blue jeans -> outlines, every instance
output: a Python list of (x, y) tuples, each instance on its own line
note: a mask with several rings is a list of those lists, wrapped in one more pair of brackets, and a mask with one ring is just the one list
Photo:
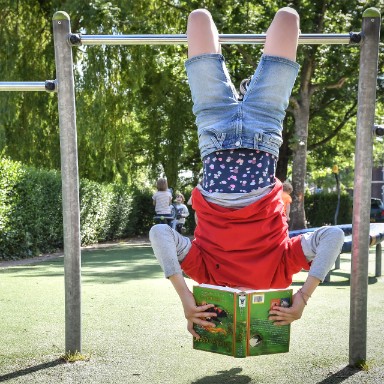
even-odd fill
[(224, 58), (221, 54), (204, 54), (188, 59), (185, 64), (193, 102), (193, 111), (198, 129), (199, 147), (202, 158), (215, 151), (220, 150), (243, 148), (255, 149), (270, 153), (277, 157), (282, 141), (282, 125), (291, 92), (300, 66), (295, 62), (285, 58), (263, 55), (249, 86), (243, 100), (239, 101), (237, 92), (231, 81)]

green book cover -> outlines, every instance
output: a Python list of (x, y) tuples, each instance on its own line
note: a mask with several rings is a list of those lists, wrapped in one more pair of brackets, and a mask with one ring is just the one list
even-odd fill
[(292, 299), (292, 289), (248, 290), (203, 284), (193, 287), (193, 292), (197, 305), (214, 304), (212, 311), (218, 315), (206, 320), (214, 322), (215, 326), (205, 328), (195, 324), (194, 328), (200, 336), (198, 340), (194, 338), (193, 343), (194, 349), (238, 357), (255, 356), (265, 354), (288, 352), (290, 339), (290, 325), (276, 326), (268, 319), (270, 308), (276, 304), (280, 306), (290, 307)]

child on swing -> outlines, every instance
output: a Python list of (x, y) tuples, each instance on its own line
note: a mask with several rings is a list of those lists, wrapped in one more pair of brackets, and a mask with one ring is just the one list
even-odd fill
[(288, 235), (288, 225), (281, 196), (282, 184), (275, 176), (276, 163), (282, 139), (282, 123), (299, 67), (295, 61), (299, 32), (299, 16), (295, 10), (285, 7), (277, 12), (267, 32), (263, 54), (253, 77), (243, 88), (243, 95), (239, 96), (230, 79), (220, 47), (217, 30), (210, 13), (203, 9), (194, 10), (189, 16), (187, 29), (188, 45), (188, 58), (186, 66), (198, 131), (199, 147), (203, 164), (203, 180), (193, 191), (192, 200), (197, 216), (195, 238), (192, 242), (166, 225), (155, 225), (150, 232), (150, 240), (155, 254), (167, 278), (171, 281), (182, 302), (188, 330), (194, 337), (200, 338), (193, 328), (193, 323), (209, 328), (215, 324), (205, 319), (216, 315), (211, 310), (212, 304), (197, 306), (193, 296), (184, 279), (182, 271), (198, 283), (255, 289), (286, 288), (292, 283), (292, 275), (303, 269), (309, 269), (308, 277), (302, 287), (293, 295), (292, 306), (288, 308), (275, 307), (270, 310), (270, 319), (276, 325), (287, 325), (300, 318), (305, 306), (315, 289), (328, 273), (340, 252), (344, 237), (342, 230), (336, 227), (323, 227), (314, 232), (290, 239)]

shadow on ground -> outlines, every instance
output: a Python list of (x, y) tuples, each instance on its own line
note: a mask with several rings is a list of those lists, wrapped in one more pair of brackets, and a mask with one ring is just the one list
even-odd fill
[(0, 382), (4, 382), (12, 379), (16, 379), (30, 374), (36, 372), (47, 369), (52, 368), (58, 365), (63, 364), (66, 362), (62, 359), (57, 359), (52, 361), (34, 366), (23, 369), (10, 373), (0, 376)]
[[(218, 371), (216, 375), (206, 376), (197, 380), (192, 382), (191, 384), (232, 384), (246, 384), (254, 382), (250, 376), (241, 374), (243, 368), (234, 368), (224, 371)], [(354, 368), (349, 366), (347, 366), (337, 372), (332, 374), (325, 379), (321, 381), (315, 384), (337, 384), (341, 383), (360, 371), (358, 368)]]
[(204, 377), (192, 382), (191, 384), (224, 384), (222, 383), (229, 384), (247, 384), (252, 382), (252, 378), (246, 375), (241, 375), (242, 368), (233, 368), (226, 371), (218, 371), (216, 375), (212, 375)]
[[(81, 260), (82, 267), (81, 268), (82, 280), (85, 282), (109, 283), (113, 284), (132, 280), (145, 279), (163, 276), (160, 266), (154, 256), (151, 248), (147, 246), (141, 247), (124, 247), (118, 248), (82, 251)], [(42, 277), (64, 276), (64, 258), (59, 258), (53, 260), (45, 261), (34, 265), (11, 267), (0, 272), (5, 273), (12, 273), (16, 271), (15, 278)]]
[[(151, 247), (146, 245), (134, 246), (121, 245), (108, 248), (83, 250), (81, 254), (82, 272), (81, 270), (83, 282), (111, 284), (125, 282), (134, 279), (149, 279), (163, 276), (161, 269), (154, 255)], [(42, 277), (64, 276), (64, 257), (59, 258), (45, 261), (34, 264), (11, 267), (0, 271), (2, 273), (11, 273), (16, 270), (15, 278)], [(350, 285), (350, 272), (343, 270), (331, 270), (331, 278), (329, 282), (323, 282), (322, 285), (327, 286), (333, 286), (346, 287)], [(368, 280), (369, 285), (378, 283), (378, 278), (370, 276)], [(346, 263), (350, 263), (350, 259), (343, 257), (340, 262)], [(295, 281), (291, 284), (294, 286), (301, 286), (302, 282)]]
[(348, 366), (345, 367), (339, 371), (331, 375), (325, 379), (317, 383), (318, 384), (336, 384), (341, 383), (360, 371), (360, 369)]

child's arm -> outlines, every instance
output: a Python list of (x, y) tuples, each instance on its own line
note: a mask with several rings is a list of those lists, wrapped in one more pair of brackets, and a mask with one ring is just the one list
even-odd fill
[(189, 216), (189, 211), (187, 207), (185, 207), (187, 206), (183, 204), (182, 208), (183, 210), (182, 217), (183, 217), (185, 218)]
[(190, 249), (191, 244), (190, 239), (181, 235), (167, 225), (155, 225), (150, 229), (149, 236), (154, 253), (164, 272), (165, 277), (169, 279), (173, 285), (181, 300), (184, 310), (185, 317), (188, 321), (188, 331), (197, 338), (200, 336), (193, 330), (193, 323), (206, 327), (213, 326), (213, 323), (205, 320), (206, 317), (216, 316), (215, 313), (205, 312), (210, 308), (215, 306), (212, 304), (197, 306), (193, 294), (189, 289), (182, 274), (180, 265), (180, 261), (186, 256)]
[(287, 221), (290, 221), (290, 203), (287, 203), (286, 206), (286, 213)]
[(303, 286), (293, 295), (292, 306), (288, 308), (280, 307), (274, 307), (270, 312), (269, 319), (274, 322), (275, 325), (286, 325), (291, 323), (296, 320), (300, 319), (309, 299), (321, 281), (313, 276), (308, 276), (308, 277)]
[(185, 281), (183, 276), (180, 274), (175, 274), (169, 277), (169, 279), (172, 283), (181, 300), (184, 310), (185, 317), (187, 320), (187, 328), (190, 333), (199, 340), (200, 337), (193, 328), (193, 324), (198, 324), (205, 327), (215, 327), (214, 323), (206, 321), (205, 318), (208, 317), (216, 316), (216, 313), (205, 312), (211, 308), (215, 306), (212, 304), (197, 306), (194, 297), (192, 293), (189, 289)]
[(329, 226), (331, 227), (322, 227), (311, 233), (306, 234), (301, 237), (301, 243), (306, 259), (312, 263), (306, 281), (300, 290), (296, 292), (293, 298), (293, 302), (291, 308), (276, 308), (272, 310), (270, 319), (277, 321), (276, 325), (281, 325), (288, 324), (300, 318), (308, 300), (319, 284), (323, 281), (330, 270), (341, 251), (344, 241), (344, 233), (341, 228)]

